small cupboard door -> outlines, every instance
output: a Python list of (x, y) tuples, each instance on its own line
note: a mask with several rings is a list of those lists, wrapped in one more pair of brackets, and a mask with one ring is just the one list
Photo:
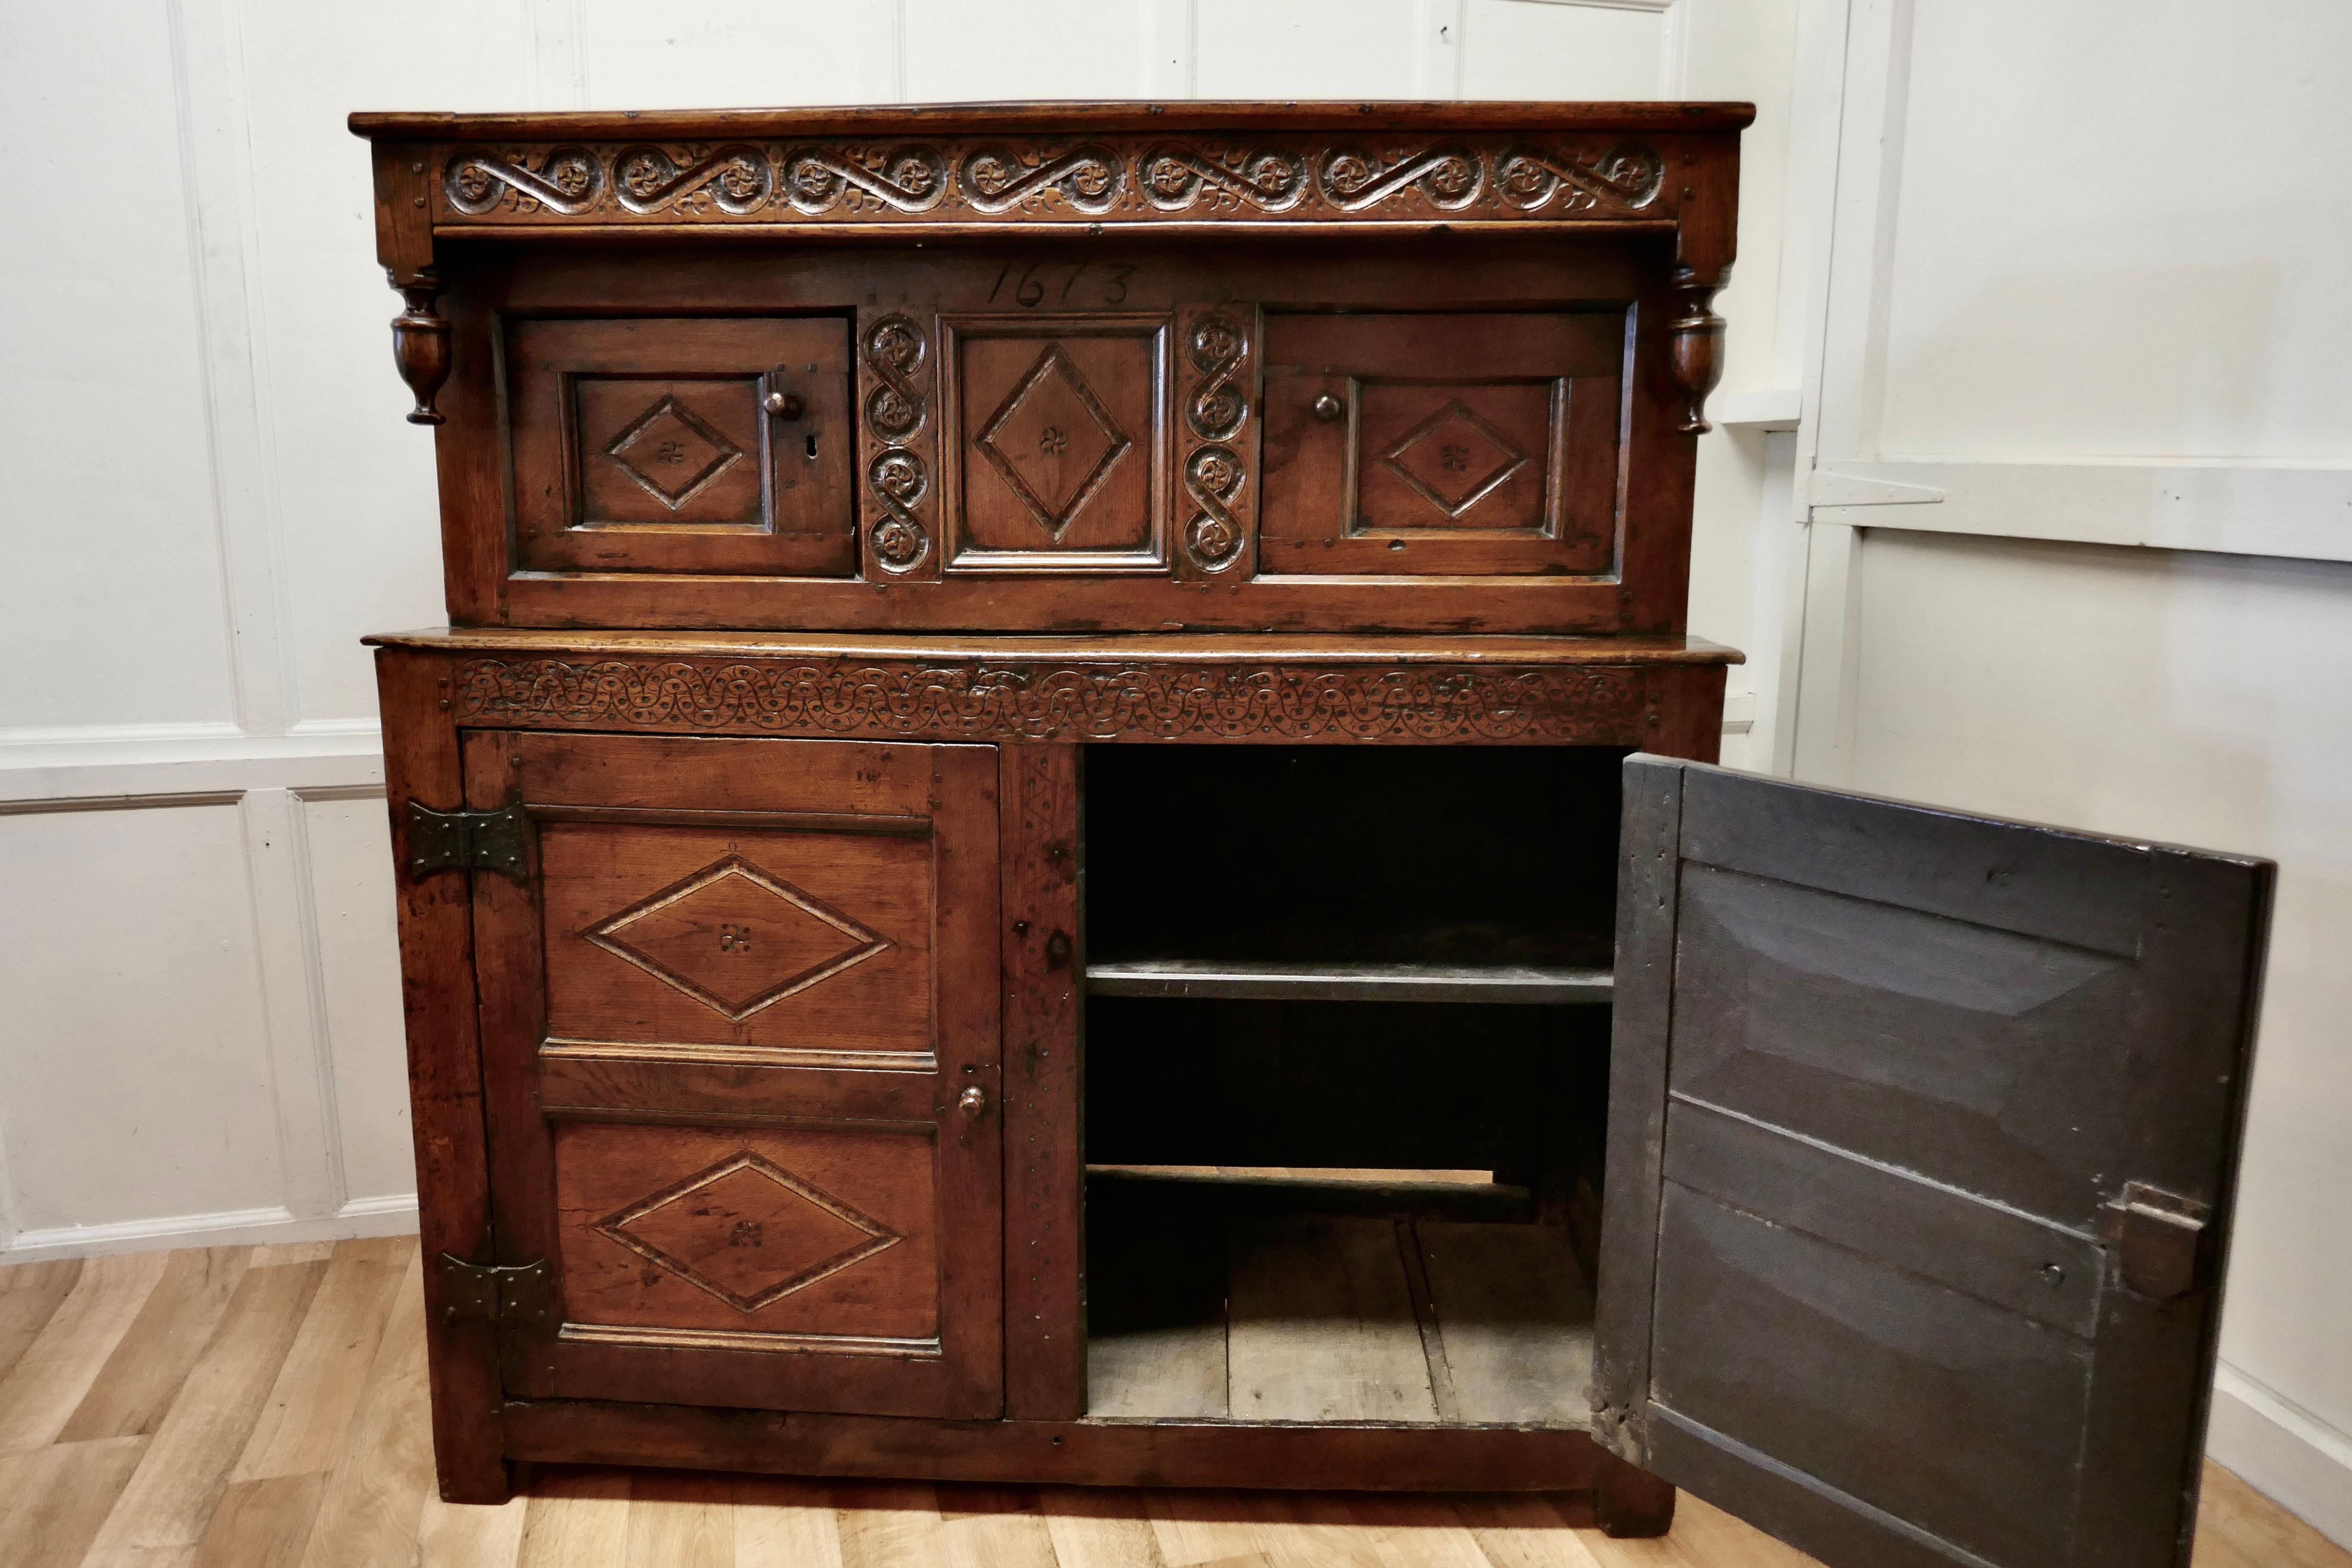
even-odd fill
[(2262, 861), (1993, 821), (1639, 755), (1628, 762), (1597, 1365), (1598, 1434), (1608, 1447), (1843, 1568), (2153, 1568), (2187, 1560), (2219, 1303), (2219, 1282), (2272, 868)]
[(466, 741), (467, 800), (475, 810), (520, 805), (529, 821), (527, 876), (475, 875), (476, 936), (498, 1261), (551, 1266), (556, 1310), (502, 1336), (503, 1375), (510, 1394), (974, 1417), (1002, 1410), (995, 763), (992, 749), (765, 739), (665, 739), (475, 731)]

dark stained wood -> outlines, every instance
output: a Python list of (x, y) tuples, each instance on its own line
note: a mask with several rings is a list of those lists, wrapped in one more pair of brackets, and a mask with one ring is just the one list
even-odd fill
[(1006, 1415), (1018, 1420), (1075, 1419), (1086, 1410), (1086, 1278), (1081, 1121), (1083, 1097), (1083, 849), (1080, 835), (1081, 753), (1076, 748), (1023, 744), (1001, 747), (999, 780), (1003, 846), (1005, 1210), (1004, 1215)]
[(1398, 1491), (1589, 1491), (1605, 1457), (1585, 1432), (1575, 1429), (1276, 1424), (1202, 1421), (948, 1422), (681, 1406), (562, 1401), (509, 1403), (503, 1414), (516, 1458), (552, 1463), (637, 1464), (811, 1475), (896, 1477), (918, 1479), (1050, 1484)]
[[(2199, 1268), (2144, 1296), (2101, 1230), (2104, 1217), (2141, 1186), (2223, 1239), (2272, 871), (2268, 863), (1996, 821), (1641, 757), (1627, 763), (1629, 877), (1622, 921), (1600, 1363), (1603, 1442), (1832, 1563), (2154, 1564), (2185, 1559), (2218, 1308), (2218, 1275)], [(1638, 955), (1672, 952), (1672, 973)]]
[[(474, 990), (476, 968), (470, 891), (465, 879), (444, 874), (418, 878), (409, 868), (406, 808), (412, 802), (445, 811), (464, 804), (464, 782), (446, 662), (413, 650), (383, 648), (375, 655), (380, 702), (385, 716), (385, 784), (391, 824), (422, 1245), (428, 1260), (446, 1255), (480, 1264), (494, 1261), (488, 1145)], [(437, 1268), (424, 1271), (436, 1460), (442, 1497), (452, 1501), (499, 1502), (508, 1496), (508, 1473), (495, 1413), (502, 1397), (495, 1336), (489, 1324), (445, 1317), (445, 1279)]]

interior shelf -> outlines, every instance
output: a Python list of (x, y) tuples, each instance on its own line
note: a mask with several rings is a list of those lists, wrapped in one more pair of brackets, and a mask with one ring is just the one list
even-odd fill
[(1085, 973), (1087, 992), (1101, 996), (1352, 1002), (1384, 1001), (1559, 1005), (1607, 1004), (1612, 996), (1613, 974), (1606, 967), (1427, 963), (1351, 963), (1323, 960), (1231, 960), (1192, 958), (1146, 958), (1089, 963)]

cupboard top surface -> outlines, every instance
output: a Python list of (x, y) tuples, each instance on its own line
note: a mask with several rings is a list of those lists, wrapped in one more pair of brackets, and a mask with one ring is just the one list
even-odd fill
[(1754, 105), (1738, 101), (1476, 101), (1333, 100), (1274, 103), (1243, 100), (1155, 102), (1080, 100), (625, 111), (557, 111), (485, 113), (358, 111), (348, 117), (352, 134), (376, 140), (427, 138), (496, 139), (540, 135), (643, 137), (721, 133), (811, 133), (834, 129), (882, 133), (973, 125), (1008, 131), (1075, 128), (1097, 131), (1234, 129), (1270, 124), (1299, 129), (1408, 129), (1473, 127), (1594, 131), (1738, 130), (1753, 122)]

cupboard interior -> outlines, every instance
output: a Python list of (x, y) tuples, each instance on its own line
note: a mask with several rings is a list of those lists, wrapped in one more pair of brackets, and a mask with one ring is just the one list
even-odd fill
[(1610, 748), (1093, 747), (1086, 758), (1084, 805), (1088, 1414), (1092, 1417), (1587, 1426), (1609, 1036), (1620, 751)]

